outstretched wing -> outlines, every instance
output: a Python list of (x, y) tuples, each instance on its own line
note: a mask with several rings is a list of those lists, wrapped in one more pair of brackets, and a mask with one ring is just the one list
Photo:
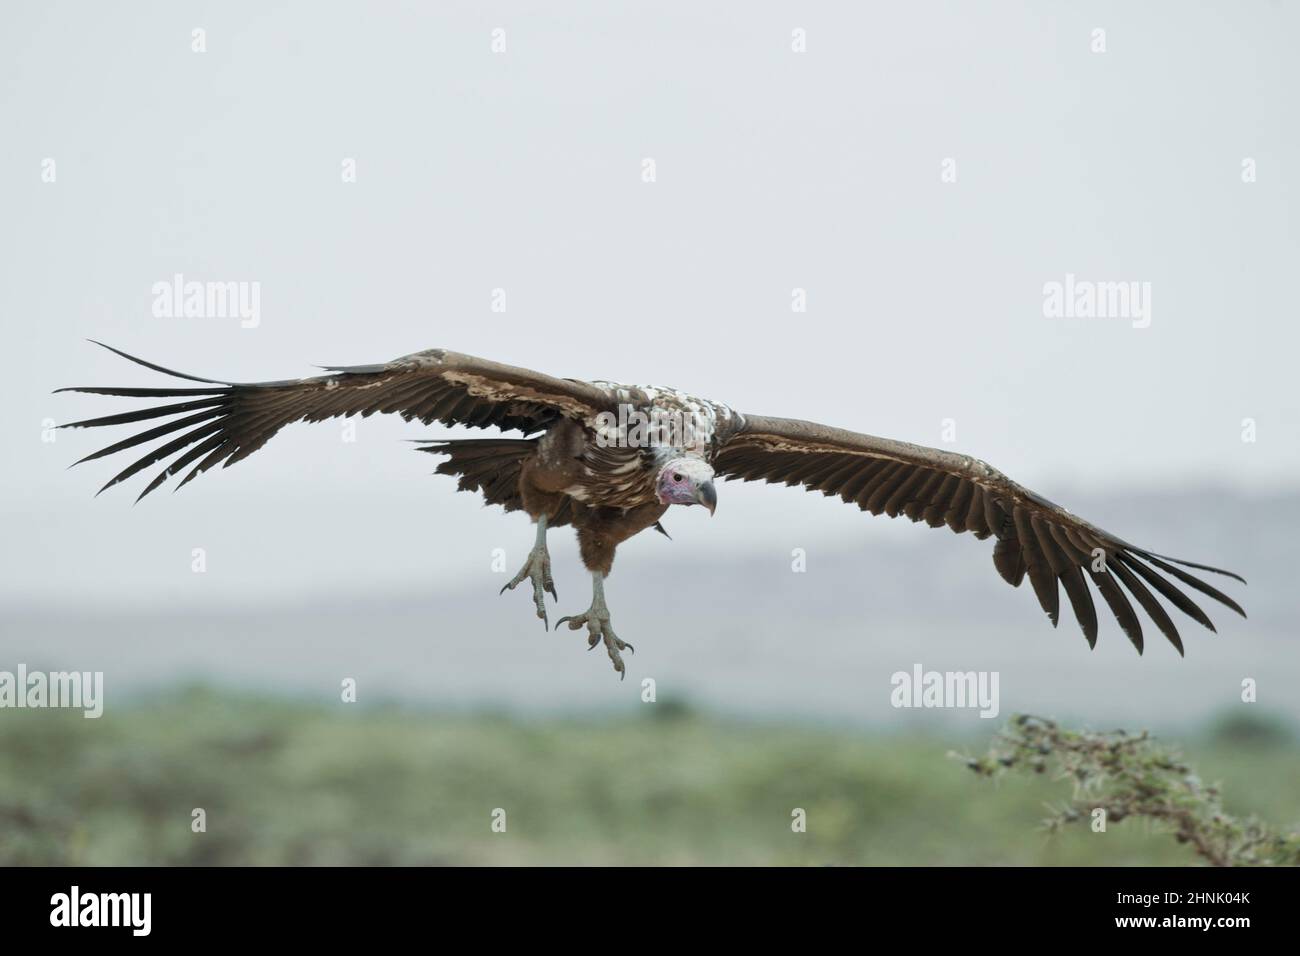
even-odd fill
[(109, 350), (140, 365), (174, 377), (200, 383), (201, 387), (128, 388), (116, 387), (76, 387), (56, 390), (168, 400), (165, 404), (59, 426), (73, 428), (129, 424), (164, 418), (164, 422), (86, 456), (76, 464), (120, 452), (159, 439), (166, 439), (103, 485), (102, 491), (158, 462), (172, 459), (141, 493), (140, 499), (161, 485), (167, 478), (192, 465), (178, 488), (218, 463), (229, 466), (253, 453), (283, 426), (298, 421), (319, 421), (338, 416), (396, 413), (408, 420), (534, 432), (563, 416), (586, 421), (612, 406), (608, 392), (588, 383), (566, 380), (441, 349), (422, 351), (377, 365), (326, 368), (328, 374), (306, 379), (258, 383), (234, 383), (201, 378), (167, 369), (104, 345)]
[(1184, 651), (1176, 626), (1153, 592), (1212, 631), (1213, 623), (1178, 585), (1195, 589), (1245, 616), (1238, 603), (1176, 564), (1245, 580), (1230, 572), (1144, 551), (1098, 528), (1014, 482), (984, 462), (962, 455), (795, 420), (745, 415), (745, 426), (723, 443), (715, 455), (714, 468), (723, 477), (786, 483), (837, 496), (875, 514), (900, 515), (938, 527), (945, 524), (956, 533), (971, 531), (977, 538), (996, 537), (993, 561), (1002, 578), (1017, 587), (1027, 575), (1037, 598), (1055, 627), (1059, 619), (1060, 589), (1064, 589), (1089, 645), (1095, 645), (1098, 619), (1088, 581), (1092, 582), (1139, 653), (1143, 648), (1142, 624), (1129, 598), (1133, 597), (1180, 654)]

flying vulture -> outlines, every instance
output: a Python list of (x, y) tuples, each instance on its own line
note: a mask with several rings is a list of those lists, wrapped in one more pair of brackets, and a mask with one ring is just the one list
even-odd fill
[(79, 387), (66, 390), (162, 402), (148, 407), (60, 426), (91, 427), (163, 421), (80, 459), (89, 461), (159, 440), (159, 444), (109, 480), (101, 491), (162, 462), (140, 499), (183, 470), (177, 489), (219, 463), (228, 467), (258, 450), (285, 424), (343, 416), (397, 413), (404, 419), (518, 432), (525, 437), (422, 441), (420, 450), (445, 457), (435, 472), (459, 477), (458, 490), (475, 491), (507, 512), (524, 509), (536, 523), (536, 541), (521, 569), (501, 592), (530, 580), (537, 614), (548, 625), (544, 592), (557, 599), (546, 542), (547, 529), (571, 524), (577, 532), (582, 560), (592, 576), (594, 595), (587, 611), (557, 621), (588, 630), (588, 647), (603, 643), (617, 673), (626, 676), (621, 650), (633, 650), (613, 630), (603, 588), (619, 543), (658, 524), (670, 505), (716, 507), (715, 478), (781, 482), (839, 497), (859, 509), (994, 539), (993, 562), (1002, 579), (1017, 587), (1027, 577), (1042, 609), (1056, 626), (1063, 589), (1090, 647), (1097, 641), (1098, 619), (1091, 583), (1140, 654), (1144, 635), (1134, 600), (1181, 654), (1184, 649), (1176, 626), (1156, 595), (1212, 631), (1214, 624), (1183, 588), (1194, 589), (1245, 616), (1237, 602), (1186, 568), (1242, 579), (1237, 574), (1140, 549), (1070, 513), (972, 457), (798, 420), (752, 415), (670, 388), (563, 379), (438, 348), (417, 352), (383, 364), (329, 367), (319, 377), (258, 383), (233, 383), (178, 373), (104, 345), (122, 357), (160, 373), (197, 384), (193, 387)]

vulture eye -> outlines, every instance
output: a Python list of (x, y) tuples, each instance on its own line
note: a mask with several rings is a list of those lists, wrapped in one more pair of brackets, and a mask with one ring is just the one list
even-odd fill
[(684, 479), (680, 473), (675, 473), (671, 476), (673, 481), (680, 482)]

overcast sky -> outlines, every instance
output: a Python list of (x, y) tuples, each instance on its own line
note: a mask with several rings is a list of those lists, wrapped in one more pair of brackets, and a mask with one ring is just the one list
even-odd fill
[[(65, 466), (123, 433), (64, 432), (44, 443), (41, 426), (133, 407), (125, 400), (49, 394), (61, 385), (166, 383), (83, 341), (93, 337), (180, 370), (241, 381), (310, 375), (312, 364), (363, 364), (438, 345), (564, 376), (675, 385), (752, 412), (800, 417), (972, 453), (1068, 506), (1068, 492), (1215, 484), (1247, 492), (1290, 487), (1300, 469), (1300, 399), (1296, 385), (1300, 178), (1298, 3), (990, 4), (586, 3), (543, 14), (534, 4), (82, 3), (13, 5), (0, 38), (0, 305), (8, 345), (0, 417), (8, 450), (0, 481), (7, 534), (0, 598), (162, 600), (160, 567), (187, 567), (192, 546), (209, 548), (214, 568), (240, 568), (212, 593), (235, 599), (274, 591), (446, 580), (496, 547), (528, 544), (523, 519), (487, 513), (398, 440), (440, 432), (371, 418), (348, 443), (338, 423), (294, 427), (244, 463), (130, 507), (145, 479), (90, 497), (127, 460)], [(726, 487), (716, 517), (670, 514), (667, 525), (692, 548), (843, 536), (872, 519), (791, 490)], [(259, 319), (156, 317), (153, 286), (179, 273), (189, 281), (258, 283)], [(1143, 316), (1048, 317), (1043, 287), (1067, 278), (1149, 288)]]

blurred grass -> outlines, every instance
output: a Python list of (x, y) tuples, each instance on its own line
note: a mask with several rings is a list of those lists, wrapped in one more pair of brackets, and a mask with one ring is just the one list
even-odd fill
[[(393, 708), (325, 707), (193, 690), (111, 710), (96, 721), (65, 711), (6, 711), (0, 714), (0, 864), (831, 864), (1118, 865), (1195, 863), (1189, 850), (1139, 824), (1113, 824), (1105, 835), (1081, 830), (1050, 837), (1040, 827), (1047, 805), (1066, 799), (1069, 784), (1045, 779), (980, 780), (948, 754), (953, 742), (940, 739), (731, 722), (697, 716), (682, 707), (655, 705), (656, 718), (516, 719), (490, 715), (452, 716)], [(1291, 735), (1235, 724), (1199, 742), (1179, 742), (1204, 779), (1223, 781), (1228, 811), (1294, 826), (1300, 819), (1300, 761)], [(198, 806), (207, 812), (207, 833), (191, 833), (191, 811)], [(807, 810), (807, 833), (791, 832), (791, 810)], [(507, 833), (491, 832), (492, 810), (506, 809)]]

